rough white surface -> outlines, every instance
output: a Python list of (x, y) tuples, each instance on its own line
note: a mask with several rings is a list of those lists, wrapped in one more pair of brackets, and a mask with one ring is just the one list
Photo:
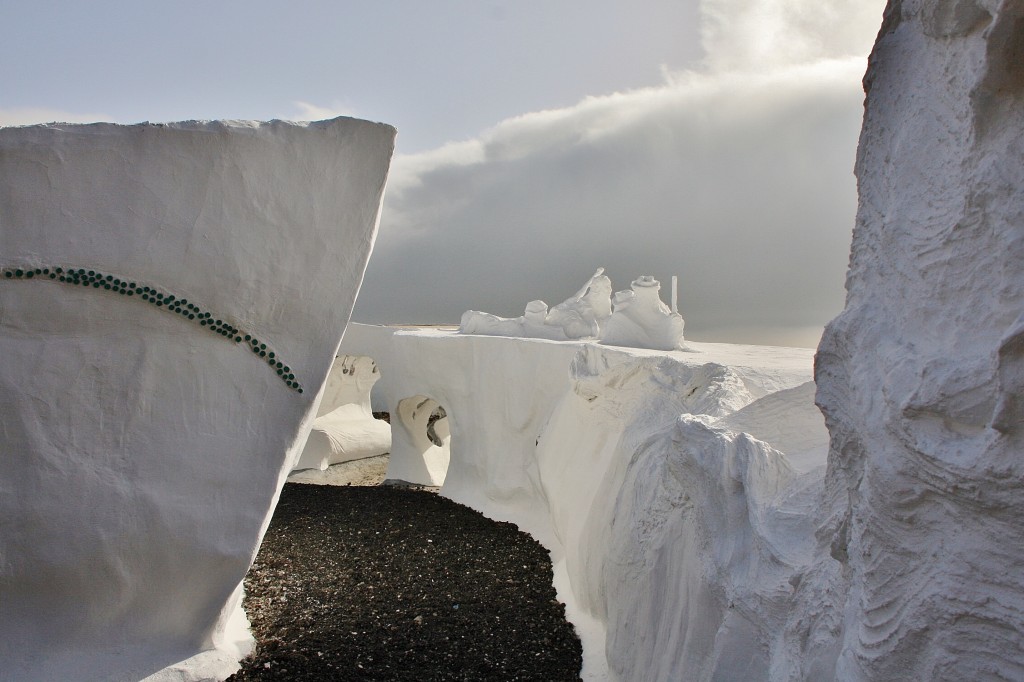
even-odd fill
[[(828, 439), (823, 420), (812, 403), (811, 350), (692, 343), (692, 352), (665, 352), (607, 347), (593, 342), (567, 342), (463, 335), (449, 331), (351, 325), (343, 345), (345, 352), (371, 354), (383, 371), (375, 399), (396, 407), (409, 398), (443, 404), (451, 426), (450, 463), (441, 493), (496, 518), (515, 522), (543, 542), (552, 553), (556, 585), (583, 640), (585, 680), (769, 679), (769, 665), (788, 654), (783, 645), (793, 585), (815, 560), (814, 514), (819, 504)], [(427, 484), (433, 480), (419, 448), (409, 446), (396, 427), (389, 476)], [(797, 455), (791, 464), (786, 449)]]
[(844, 615), (835, 632), (839, 649), (835, 677), (845, 680), (934, 679), (1024, 679), (1024, 523), (1024, 459), (1021, 455), (1024, 418), (1024, 138), (1024, 4), (1014, 0), (907, 0), (890, 4), (864, 80), (869, 90), (857, 164), (859, 202), (844, 312), (830, 324), (821, 343), (817, 365), (818, 397), (832, 436), (827, 482), (834, 512), (821, 536), (839, 569), (817, 581), (815, 590), (835, 600), (831, 607)]
[(380, 377), (378, 369), (371, 357), (343, 355), (336, 358), (324, 388), (317, 416), (301, 454), (295, 466), (295, 470), (311, 469), (326, 470), (329, 466), (348, 461), (382, 455), (391, 449), (391, 428), (389, 423), (373, 418), (370, 400), (371, 390)]
[(286, 359), (305, 392), (292, 391), (258, 354), (179, 315), (129, 296), (50, 281), (0, 279), (0, 654), (4, 677), (20, 680), (86, 680), (139, 679), (176, 665), (192, 677), (219, 676), (251, 642), (240, 607), (241, 581), (257, 549), (279, 492), (315, 415), (316, 401), (345, 328), (373, 242), (395, 131), (386, 125), (341, 119), (314, 123), (191, 122), (161, 125), (56, 125), (0, 129), (0, 267), (62, 266), (95, 269), (185, 297), (240, 329), (250, 330)]

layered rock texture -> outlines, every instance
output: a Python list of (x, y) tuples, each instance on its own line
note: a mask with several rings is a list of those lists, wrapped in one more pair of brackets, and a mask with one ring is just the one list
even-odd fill
[(0, 129), (0, 534), (0, 677), (21, 680), (87, 680), (225, 677), (250, 642), (239, 603), (241, 582), (255, 554), (276, 500), (314, 418), (317, 399), (345, 329), (373, 242), (395, 131), (382, 124), (340, 119), (309, 124), (224, 122), (153, 125), (55, 125)]
[[(866, 73), (866, 111), (856, 168), (860, 196), (844, 312), (830, 324), (821, 343), (817, 363), (818, 399), (832, 436), (827, 482), (833, 513), (820, 536), (840, 569), (818, 578), (816, 589), (831, 595), (841, 619), (818, 628), (824, 643), (830, 630), (837, 636), (835, 677), (844, 680), (916, 680), (1024, 679), (1024, 457), (1024, 4), (1015, 0), (891, 0)], [(806, 668), (793, 676), (810, 677)]]

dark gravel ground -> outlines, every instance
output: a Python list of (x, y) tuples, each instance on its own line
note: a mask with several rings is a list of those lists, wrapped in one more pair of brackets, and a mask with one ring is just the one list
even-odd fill
[(420, 680), (534, 680), (548, 682), (580, 679), (581, 644), (553, 590), (550, 558), (542, 546), (512, 524), (492, 521), (473, 510), (429, 492), (389, 487), (340, 487), (288, 483), (285, 487), (255, 564), (245, 579), (245, 605), (258, 646), (231, 680)]

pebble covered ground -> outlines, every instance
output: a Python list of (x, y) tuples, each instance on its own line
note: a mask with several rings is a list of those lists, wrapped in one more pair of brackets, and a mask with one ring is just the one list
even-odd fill
[(552, 570), (547, 550), (512, 524), (492, 521), (475, 511), (427, 491), (386, 486), (363, 487), (287, 483), (256, 561), (245, 580), (245, 606), (258, 645), (231, 680), (388, 680), (532, 680), (548, 682), (579, 679), (582, 646), (552, 586)]

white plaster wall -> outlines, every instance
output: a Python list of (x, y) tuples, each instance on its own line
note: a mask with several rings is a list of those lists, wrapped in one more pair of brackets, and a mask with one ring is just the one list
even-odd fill
[(282, 485), (316, 411), (317, 398), (345, 327), (372, 247), (395, 131), (386, 125), (339, 119), (308, 124), (232, 122), (78, 126), (56, 125), (0, 129), (0, 267), (75, 266), (112, 274), (186, 298), (265, 341), (290, 365), (304, 393), (290, 389), (266, 363), (245, 347), (136, 298), (47, 280), (0, 279), (0, 650), (5, 675), (21, 680), (139, 679), (206, 650), (221, 649), (208, 674), (225, 675), (248, 644), (239, 607), (241, 581), (255, 553)]
[(1024, 322), (1024, 4), (1010, 0), (906, 0), (889, 4), (865, 81), (868, 91), (858, 158), (859, 202), (844, 312), (828, 326), (817, 359), (818, 398), (832, 434), (828, 478), (833, 513), (821, 535), (840, 569), (818, 589), (831, 592), (844, 618), (837, 633), (840, 650), (836, 675), (843, 680), (934, 679), (1024, 679), (1024, 592), (1020, 578), (1024, 559), (1024, 459), (1022, 455)]

